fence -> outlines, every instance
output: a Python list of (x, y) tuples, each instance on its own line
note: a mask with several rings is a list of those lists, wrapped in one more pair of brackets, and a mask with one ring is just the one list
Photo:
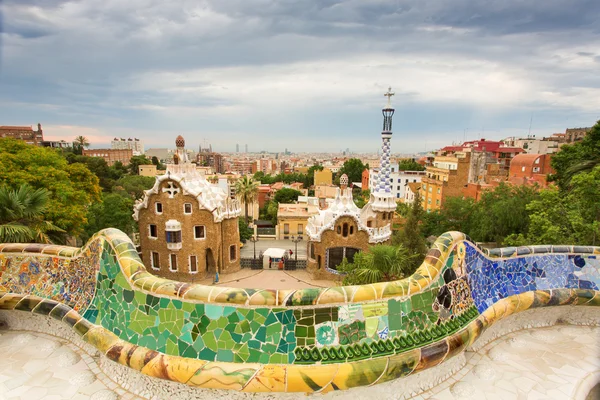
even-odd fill
[[(258, 270), (263, 269), (263, 262), (262, 258), (241, 258), (240, 263), (242, 268), (249, 268), (254, 270)], [(303, 259), (297, 259), (299, 260), (291, 259), (286, 259), (284, 263), (284, 269), (289, 270), (306, 269), (307, 264), (307, 260)], [(278, 268), (274, 263), (273, 268)]]
[(262, 227), (264, 228), (257, 228), (257, 235), (274, 236), (276, 235), (276, 228), (268, 228)]

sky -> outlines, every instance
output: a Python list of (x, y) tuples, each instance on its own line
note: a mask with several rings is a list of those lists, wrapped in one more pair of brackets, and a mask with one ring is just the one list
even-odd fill
[(87, 136), (93, 147), (106, 147), (113, 137), (138, 137), (147, 147), (173, 147), (176, 135), (184, 135), (188, 149), (209, 143), (218, 151), (235, 151), (236, 143), (253, 151), (329, 151), (376, 152), (381, 142), (383, 95), (390, 86), (395, 93), (392, 152), (404, 154), (431, 150), (466, 139), (494, 139), (531, 134), (544, 137), (573, 127), (592, 126), (600, 117), (600, 0), (557, 1), (489, 0), (347, 0), (80, 0), (0, 0), (0, 125), (42, 125), (46, 139), (71, 141), (77, 135)]

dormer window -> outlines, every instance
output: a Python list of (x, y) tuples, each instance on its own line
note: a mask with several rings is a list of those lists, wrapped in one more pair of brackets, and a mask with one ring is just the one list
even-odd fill
[(181, 225), (178, 221), (174, 220), (168, 220), (165, 227), (166, 235), (167, 248), (171, 250), (178, 250), (182, 248), (182, 242)]

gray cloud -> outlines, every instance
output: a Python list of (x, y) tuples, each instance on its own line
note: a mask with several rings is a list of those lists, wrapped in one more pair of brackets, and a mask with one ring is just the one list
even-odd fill
[[(328, 103), (331, 115), (363, 108), (376, 100), (362, 100), (367, 92), (378, 94), (391, 78), (401, 85), (402, 100), (417, 107), (432, 107), (443, 115), (455, 101), (466, 104), (473, 112), (488, 114), (495, 108), (558, 109), (568, 115), (586, 115), (593, 106), (588, 99), (598, 98), (600, 50), (597, 21), (600, 14), (600, 3), (592, 0), (531, 2), (479, 0), (435, 1), (329, 1), (221, 0), (193, 1), (134, 0), (122, 1), (92, 0), (79, 1), (5, 0), (0, 71), (0, 104), (19, 102), (19, 109), (10, 106), (0, 110), (0, 122), (16, 115), (35, 119), (36, 105), (44, 103), (53, 107), (45, 116), (55, 123), (81, 125), (92, 123), (96, 129), (119, 129), (151, 122), (158, 129), (180, 129), (185, 124), (197, 122), (209, 130), (220, 131), (226, 125), (238, 132), (263, 132), (263, 126), (273, 125), (273, 133), (285, 128), (285, 121), (322, 116), (317, 110)], [(235, 107), (238, 114), (254, 125), (224, 122), (227, 107)], [(304, 129), (327, 130), (315, 120)], [(334, 98), (337, 91), (348, 98)], [(420, 120), (427, 126), (432, 118)]]

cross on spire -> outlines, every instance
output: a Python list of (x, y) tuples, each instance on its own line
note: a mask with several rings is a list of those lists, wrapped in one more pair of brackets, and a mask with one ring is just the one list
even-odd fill
[(395, 95), (395, 93), (391, 91), (391, 87), (389, 87), (388, 90), (388, 92), (383, 95), (386, 97), (388, 97), (388, 101), (387, 106), (390, 107), (391, 107), (391, 97)]

